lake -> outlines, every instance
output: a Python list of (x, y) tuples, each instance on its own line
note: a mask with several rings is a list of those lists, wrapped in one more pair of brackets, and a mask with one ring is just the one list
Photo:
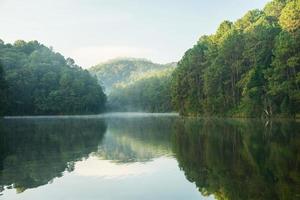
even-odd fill
[(19, 199), (30, 200), (75, 200), (79, 199), (92, 200), (157, 200), (161, 200), (242, 199), (300, 199), (300, 122), (285, 120), (268, 121), (256, 120), (215, 119), (193, 118), (182, 118), (174, 114), (113, 113), (101, 115), (81, 116), (21, 117), (0, 119), (0, 199), (15, 200)]

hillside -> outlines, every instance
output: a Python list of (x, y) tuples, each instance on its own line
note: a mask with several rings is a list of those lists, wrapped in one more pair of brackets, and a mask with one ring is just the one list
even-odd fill
[(169, 71), (167, 70), (172, 70), (176, 67), (176, 63), (171, 63), (163, 65), (154, 63), (148, 60), (143, 59), (129, 58), (122, 58), (120, 59), (116, 59), (108, 61), (109, 62), (99, 64), (95, 66), (91, 67), (89, 71), (93, 74), (97, 76), (98, 80), (102, 80), (100, 82), (105, 89), (106, 93), (110, 93), (112, 89), (121, 86), (127, 85), (137, 81), (138, 80), (154, 76), (159, 76), (159, 73)]
[(32, 41), (26, 42), (22, 40), (18, 40), (14, 44), (4, 43), (0, 38), (0, 101), (1, 105), (0, 110), (0, 115), (43, 115), (66, 114), (77, 114), (98, 113), (104, 110), (106, 97), (102, 89), (98, 84), (96, 78), (92, 77), (88, 71), (75, 64), (74, 60), (70, 58), (65, 59), (60, 53), (56, 52), (40, 43), (36, 41)]
[(173, 71), (169, 70), (164, 70), (157, 73), (150, 73), (137, 80), (129, 84), (120, 85), (111, 91), (111, 92), (108, 96), (108, 109), (115, 111), (129, 111), (160, 112), (169, 112), (173, 111), (171, 100), (171, 75)]

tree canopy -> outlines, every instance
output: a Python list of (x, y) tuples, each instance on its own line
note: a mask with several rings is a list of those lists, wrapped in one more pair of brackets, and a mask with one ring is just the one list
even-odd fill
[(172, 83), (172, 100), (175, 107), (182, 115), (198, 115), (261, 116), (265, 116), (269, 117), (278, 115), (283, 116), (294, 116), (300, 112), (300, 92), (299, 88), (300, 76), (300, 56), (299, 52), (300, 44), (300, 0), (274, 0), (267, 4), (263, 10), (254, 10), (250, 11), (243, 17), (235, 22), (223, 21), (214, 35), (202, 36), (194, 47), (188, 50), (180, 61), (177, 68), (173, 74)]
[(90, 68), (89, 70), (92, 74), (96, 75), (99, 80), (104, 87), (107, 94), (108, 94), (115, 88), (121, 86), (127, 85), (141, 79), (147, 78), (150, 74), (150, 76), (161, 71), (176, 67), (176, 63), (171, 63), (163, 65), (161, 64), (157, 64), (145, 59), (133, 58), (118, 58), (109, 61), (105, 63), (101, 63)]
[(110, 60), (109, 62), (97, 65), (91, 68), (90, 73), (95, 74), (102, 83), (108, 96), (108, 110), (115, 111), (135, 111), (158, 112), (167, 112), (172, 111), (171, 96), (170, 84), (171, 82), (171, 74), (176, 67), (178, 63), (170, 63), (165, 65), (153, 63), (150, 61), (142, 59), (126, 58)]
[(171, 96), (171, 75), (171, 71), (165, 72), (165, 70), (162, 74), (143, 78), (130, 84), (115, 88), (108, 97), (108, 103), (109, 109), (113, 110), (122, 111), (135, 111), (158, 112), (168, 112), (172, 111)]
[(4, 111), (6, 107), (7, 103), (7, 85), (5, 80), (3, 68), (0, 62), (0, 116), (4, 114)]
[(5, 75), (5, 79), (7, 86), (7, 103), (5, 111), (5, 115), (24, 115), (47, 114), (68, 114), (97, 113), (103, 111), (106, 97), (96, 78), (92, 77), (87, 70), (82, 69), (70, 58), (65, 59), (62, 55), (43, 45), (35, 41), (27, 42), (20, 40), (12, 44), (4, 44), (3, 40), (0, 43), (0, 60), (4, 68)]

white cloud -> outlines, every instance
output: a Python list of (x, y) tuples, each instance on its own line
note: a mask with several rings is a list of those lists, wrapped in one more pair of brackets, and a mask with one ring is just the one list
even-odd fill
[(146, 58), (151, 58), (153, 53), (153, 50), (145, 48), (132, 47), (128, 46), (115, 46), (105, 45), (103, 46), (93, 46), (78, 48), (72, 51), (70, 55), (70, 57), (74, 58), (79, 65), (85, 68), (89, 67), (108, 60), (119, 57), (125, 57)]

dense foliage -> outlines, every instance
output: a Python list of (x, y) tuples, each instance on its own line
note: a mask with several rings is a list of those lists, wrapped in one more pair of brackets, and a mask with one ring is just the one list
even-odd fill
[(136, 81), (142, 79), (149, 77), (158, 72), (172, 68), (175, 68), (176, 64), (172, 63), (164, 65), (153, 63), (150, 61), (144, 59), (128, 58), (121, 59), (115, 59), (110, 61), (106, 63), (99, 64), (93, 67), (91, 67), (89, 71), (93, 74), (95, 74), (104, 87), (107, 94), (108, 94), (116, 87), (127, 85)]
[(102, 82), (108, 94), (108, 109), (115, 111), (136, 111), (159, 112), (165, 112), (172, 111), (171, 96), (171, 74), (176, 67), (176, 63), (172, 63), (164, 65), (156, 64), (146, 60), (140, 59), (119, 59), (113, 60), (107, 63), (101, 64), (91, 68), (90, 71), (96, 75)]
[(5, 111), (5, 115), (16, 115), (49, 114), (69, 114), (96, 113), (103, 110), (106, 99), (105, 95), (98, 83), (96, 79), (91, 76), (87, 70), (84, 70), (77, 66), (71, 58), (66, 59), (60, 54), (55, 52), (50, 48), (44, 46), (35, 41), (26, 42), (22, 41), (17, 41), (13, 44), (5, 44), (0, 39), (0, 60), (4, 68), (6, 83), (8, 87), (8, 104)]
[(111, 110), (126, 111), (136, 111), (159, 112), (167, 112), (172, 111), (171, 96), (171, 80), (170, 71), (165, 72), (159, 76), (155, 76), (144, 78), (125, 86), (115, 88), (108, 97), (108, 105)]
[(265, 116), (269, 117), (278, 115), (285, 116), (294, 116), (300, 112), (300, 90), (299, 90), (300, 78), (300, 0), (274, 0), (268, 3), (262, 11), (258, 10), (249, 11), (245, 16), (234, 23), (227, 21), (222, 23), (215, 34), (201, 37), (195, 46), (187, 51), (179, 63), (177, 68), (174, 73), (172, 83), (172, 100), (177, 110), (184, 115), (219, 115), (242, 116)]
[(4, 111), (6, 107), (7, 103), (7, 85), (5, 80), (4, 73), (1, 63), (0, 64), (0, 116), (4, 114)]

